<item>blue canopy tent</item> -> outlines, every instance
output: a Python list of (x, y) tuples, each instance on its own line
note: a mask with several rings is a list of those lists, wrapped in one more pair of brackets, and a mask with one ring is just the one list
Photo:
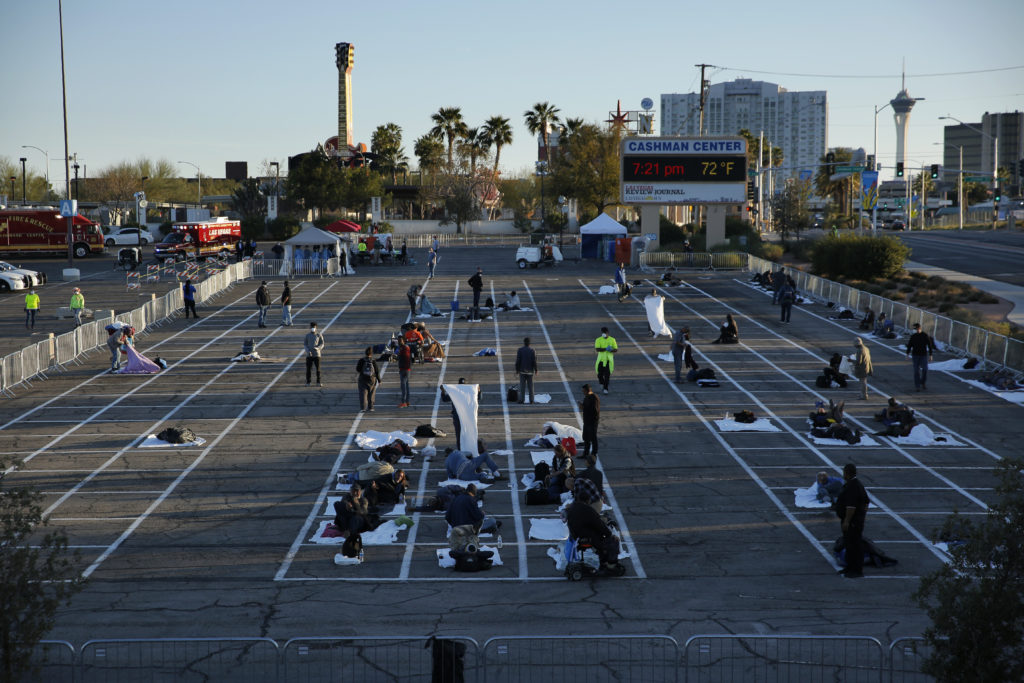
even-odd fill
[(626, 228), (606, 214), (602, 213), (595, 219), (580, 228), (581, 238), (581, 257), (585, 259), (599, 259), (612, 260), (607, 258), (608, 248), (601, 246), (617, 237), (626, 236), (627, 232)]

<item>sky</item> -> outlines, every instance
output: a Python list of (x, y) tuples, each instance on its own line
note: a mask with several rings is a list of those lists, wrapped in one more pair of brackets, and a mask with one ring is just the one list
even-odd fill
[[(205, 176), (223, 177), (225, 161), (247, 161), (251, 176), (270, 162), (309, 150), (337, 132), (337, 75), (333, 45), (344, 41), (356, 45), (352, 78), (355, 138), (368, 144), (374, 127), (394, 121), (402, 128), (405, 149), (414, 167), (413, 141), (431, 128), (430, 115), (442, 107), (460, 106), (468, 126), (479, 126), (492, 115), (510, 118), (515, 141), (501, 152), (503, 175), (524, 174), (536, 157), (536, 142), (524, 126), (523, 112), (546, 100), (567, 116), (602, 122), (621, 100), (623, 109), (639, 109), (642, 98), (697, 91), (700, 62), (715, 65), (707, 74), (712, 84), (744, 77), (776, 83), (789, 90), (827, 90), (829, 104), (828, 145), (871, 149), (875, 110), (898, 94), (904, 64), (909, 95), (920, 98), (910, 117), (907, 165), (942, 163), (942, 115), (977, 123), (984, 112), (1024, 111), (1024, 55), (1019, 50), (1024, 4), (1021, 0), (850, 2), (734, 0), (723, 2), (559, 0), (349, 2), (317, 0), (177, 0), (167, 3), (130, 0), (63, 0), (69, 148), (90, 176), (113, 164), (145, 158), (195, 163)], [(51, 178), (63, 178), (63, 133), (57, 0), (0, 0), (0, 156), (13, 161), (24, 155), (32, 172), (44, 174), (44, 154), (21, 145), (33, 145), (49, 152)], [(890, 107), (878, 114), (878, 160), (889, 178), (895, 155), (895, 128)], [(181, 176), (195, 176), (195, 167), (178, 163)]]

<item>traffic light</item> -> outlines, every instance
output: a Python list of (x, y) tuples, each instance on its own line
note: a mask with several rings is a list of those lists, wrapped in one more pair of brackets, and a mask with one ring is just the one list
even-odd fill
[(902, 178), (904, 175), (904, 162), (896, 162), (896, 177)]
[(871, 155), (867, 155), (866, 170), (869, 171), (875, 171), (875, 155)]
[(998, 204), (1001, 200), (1001, 188), (997, 187), (994, 194), (994, 204)]
[(834, 173), (834, 169), (835, 155), (833, 152), (828, 152), (826, 155), (827, 172), (830, 176)]
[(930, 168), (930, 174), (932, 179), (938, 178), (939, 174), (939, 164), (932, 164)]
[(754, 181), (747, 181), (747, 201), (756, 201), (756, 186)]
[(1024, 159), (1020, 159), (1018, 163), (1018, 179), (1024, 179)]

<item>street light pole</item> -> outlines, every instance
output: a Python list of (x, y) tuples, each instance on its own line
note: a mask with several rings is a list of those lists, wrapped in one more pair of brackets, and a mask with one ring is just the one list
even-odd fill
[(27, 202), (26, 185), (26, 164), (27, 158), (22, 156), (19, 160), (21, 164), (22, 168), (22, 179), (23, 189), (22, 206), (25, 206)]
[(49, 172), (49, 165), (50, 161), (49, 158), (48, 151), (38, 147), (31, 145), (22, 145), (22, 148), (30, 148), (34, 149), (43, 153), (46, 159), (46, 164), (45, 177), (47, 189), (47, 195), (50, 189)]
[[(995, 231), (998, 217), (998, 207), (995, 201), (999, 186), (998, 169), (998, 134), (991, 135), (976, 127), (966, 123), (954, 117), (946, 116), (937, 117), (941, 120), (954, 120), (964, 127), (968, 128), (993, 141), (993, 176), (992, 180), (993, 202), (993, 210), (992, 229)], [(961, 168), (962, 166), (962, 155), (961, 157)]]
[[(874, 124), (873, 147), (873, 151), (872, 155), (875, 161), (875, 168), (869, 170), (877, 170), (878, 165), (877, 146), (877, 117), (880, 112), (891, 105), (891, 102), (880, 107), (876, 106), (874, 108)], [(874, 235), (877, 231), (877, 197), (872, 212), (872, 231)]]
[(275, 219), (277, 217), (279, 210), (279, 179), (280, 175), (279, 170), (279, 162), (274, 161), (269, 164), (275, 168), (275, 181), (274, 204)]
[(75, 177), (74, 176), (75, 184), (75, 200), (77, 201), (79, 197), (79, 181), (78, 172), (80, 167), (77, 161), (72, 167), (74, 171)]

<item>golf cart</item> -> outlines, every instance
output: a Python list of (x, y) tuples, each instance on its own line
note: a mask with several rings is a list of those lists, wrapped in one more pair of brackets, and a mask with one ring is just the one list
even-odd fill
[(515, 259), (520, 269), (525, 269), (529, 266), (535, 268), (541, 264), (552, 265), (563, 261), (563, 256), (557, 244), (557, 235), (545, 235), (538, 238), (531, 237), (531, 244), (518, 246)]

